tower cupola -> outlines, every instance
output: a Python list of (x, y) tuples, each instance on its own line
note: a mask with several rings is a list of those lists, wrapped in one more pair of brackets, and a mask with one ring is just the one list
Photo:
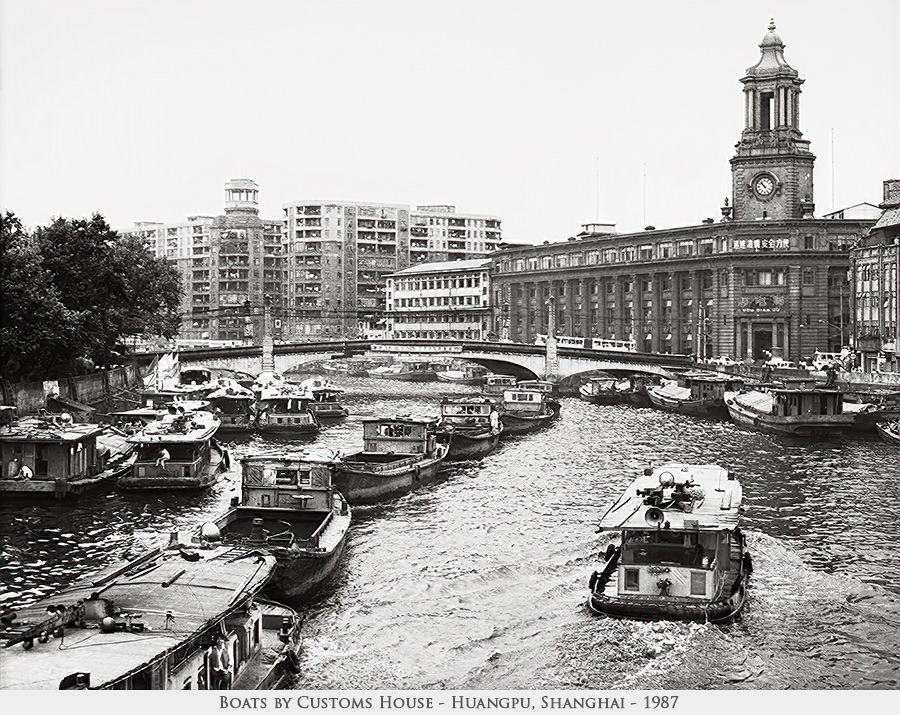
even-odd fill
[(226, 215), (238, 213), (258, 215), (258, 185), (251, 179), (231, 179), (225, 186), (226, 195), (225, 210)]

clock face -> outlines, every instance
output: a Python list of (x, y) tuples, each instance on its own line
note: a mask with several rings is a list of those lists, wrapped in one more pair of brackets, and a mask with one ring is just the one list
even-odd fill
[(773, 192), (775, 188), (775, 180), (770, 176), (766, 175), (762, 175), (755, 180), (754, 189), (758, 195), (765, 197), (770, 196)]

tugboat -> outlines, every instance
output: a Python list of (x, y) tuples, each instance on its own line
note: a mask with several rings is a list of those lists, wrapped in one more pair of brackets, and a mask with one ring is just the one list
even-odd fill
[(699, 372), (689, 372), (682, 375), (676, 380), (660, 386), (650, 386), (645, 389), (653, 406), (663, 410), (695, 416), (726, 418), (729, 414), (724, 402), (724, 392), (740, 390), (744, 384), (742, 379), (728, 376)]
[(498, 398), (502, 398), (504, 391), (512, 388), (516, 388), (518, 383), (516, 378), (510, 375), (492, 374), (487, 374), (483, 379), (482, 394)]
[(339, 403), (339, 398), (343, 391), (326, 379), (313, 377), (299, 383), (299, 388), (309, 393), (313, 397), (308, 404), (309, 409), (313, 412), (319, 421), (341, 419), (347, 415), (348, 411)]
[(555, 383), (543, 380), (525, 380), (517, 382), (518, 389), (535, 390), (544, 393), (545, 402), (553, 411), (556, 416), (560, 415), (561, 405), (559, 401), (559, 386)]
[(112, 481), (130, 469), (135, 460), (134, 445), (126, 444), (109, 428), (96, 424), (73, 423), (69, 414), (22, 418), (0, 428), (0, 494), (12, 495), (65, 497), (79, 494), (107, 480)]
[(278, 600), (296, 606), (308, 599), (335, 570), (343, 553), (351, 518), (350, 508), (340, 493), (333, 488), (332, 478), (337, 462), (334, 457), (320, 458), (298, 455), (278, 454), (248, 457), (242, 460), (242, 495), (240, 503), (233, 503), (232, 508), (213, 523), (203, 526), (204, 537), (220, 537), (225, 543), (236, 544), (274, 554), (278, 567), (265, 592)]
[(207, 411), (182, 412), (173, 407), (173, 412), (153, 422), (129, 438), (129, 442), (137, 445), (137, 459), (129, 472), (119, 477), (116, 485), (122, 490), (167, 490), (208, 488), (219, 479), (219, 473), (229, 468), (229, 457), (227, 451), (212, 438), (220, 425), (220, 421)]
[(591, 379), (579, 388), (579, 395), (580, 399), (599, 405), (612, 405), (625, 403), (630, 385), (626, 382), (621, 381), (611, 377), (596, 377)]
[(503, 391), (503, 400), (500, 404), (501, 421), (504, 427), (504, 434), (521, 434), (531, 432), (546, 426), (555, 418), (557, 414), (546, 401), (544, 393), (536, 390), (527, 390), (515, 389)]
[(753, 567), (739, 525), (742, 497), (741, 485), (728, 470), (716, 465), (679, 465), (645, 470), (601, 518), (598, 531), (616, 534), (619, 538), (609, 544), (602, 569), (591, 574), (588, 606), (594, 613), (628, 617), (721, 621), (735, 617), (744, 605), (748, 579)]
[(436, 421), (399, 417), (392, 419), (371, 419), (363, 422), (364, 450), (343, 457), (334, 477), (334, 485), (351, 504), (373, 503), (403, 495), (435, 478), (448, 451), (448, 445), (438, 441), (436, 437)]
[(315, 434), (320, 431), (320, 422), (310, 408), (312, 396), (309, 392), (292, 383), (277, 381), (261, 387), (256, 403), (253, 426), (255, 431), (263, 434), (288, 437)]
[(217, 387), (206, 396), (212, 413), (221, 421), (217, 434), (245, 434), (253, 428), (253, 408), (256, 398), (255, 393), (250, 389), (229, 378), (219, 378)]
[(725, 394), (725, 402), (732, 421), (739, 425), (770, 433), (799, 436), (818, 436), (845, 431), (867, 431), (873, 427), (880, 414), (873, 405), (858, 403), (844, 403), (841, 392), (832, 388), (773, 388), (764, 391), (752, 390), (741, 392), (729, 392)]
[(496, 448), (503, 428), (496, 402), (485, 397), (471, 396), (472, 397), (444, 398), (441, 402), (441, 417), (437, 428), (446, 434), (449, 441), (448, 461), (458, 460), (481, 459)]
[(299, 616), (293, 609), (257, 598), (277, 567), (275, 556), (218, 545), (182, 544), (175, 533), (168, 548), (154, 548), (131, 560), (111, 567), (36, 603), (12, 610), (5, 607), (0, 612), (0, 674), (0, 689), (46, 689), (185, 690), (278, 688), (299, 670)]

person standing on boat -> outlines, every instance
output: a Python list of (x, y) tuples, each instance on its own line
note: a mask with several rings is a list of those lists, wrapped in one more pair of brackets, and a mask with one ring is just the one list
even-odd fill
[(230, 689), (231, 683), (230, 654), (224, 637), (220, 635), (216, 638), (216, 643), (210, 654), (210, 666), (212, 670), (212, 681), (213, 689)]
[(166, 469), (166, 465), (167, 461), (171, 458), (169, 453), (167, 449), (163, 446), (158, 454), (155, 466), (165, 473)]

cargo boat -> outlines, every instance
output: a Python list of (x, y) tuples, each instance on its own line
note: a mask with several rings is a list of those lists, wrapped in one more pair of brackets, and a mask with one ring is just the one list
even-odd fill
[(318, 421), (340, 419), (348, 415), (348, 410), (341, 405), (339, 399), (343, 391), (325, 378), (313, 377), (299, 383), (299, 387), (312, 395), (307, 407), (315, 414)]
[(650, 386), (646, 388), (647, 395), (653, 406), (663, 410), (695, 416), (728, 418), (728, 411), (724, 402), (724, 393), (741, 389), (743, 385), (742, 379), (729, 376), (704, 373), (690, 372), (682, 375), (676, 380), (660, 386)]
[(216, 434), (245, 434), (252, 430), (254, 417), (253, 409), (256, 398), (255, 393), (250, 389), (229, 378), (220, 378), (215, 389), (208, 393), (207, 398), (210, 410), (221, 422)]
[(130, 469), (135, 460), (135, 447), (126, 442), (108, 427), (96, 424), (74, 423), (64, 415), (43, 416), (22, 418), (0, 428), (0, 493), (8, 495), (65, 497), (78, 494), (107, 481), (111, 483)]
[(253, 429), (261, 434), (287, 437), (317, 434), (320, 430), (320, 423), (310, 406), (313, 397), (308, 391), (293, 383), (279, 381), (265, 385), (260, 389), (254, 409)]
[(391, 419), (371, 419), (363, 422), (363, 450), (343, 457), (334, 475), (334, 486), (352, 504), (372, 503), (401, 496), (431, 481), (436, 477), (448, 451), (448, 445), (438, 441), (436, 434), (436, 421), (398, 417)]
[(546, 426), (559, 414), (553, 410), (547, 402), (545, 393), (535, 390), (512, 389), (503, 391), (503, 401), (499, 404), (500, 412), (500, 418), (504, 428), (504, 434), (521, 434), (531, 432)]
[(184, 412), (174, 409), (170, 413), (151, 423), (130, 437), (129, 441), (137, 446), (137, 458), (130, 471), (120, 476), (117, 482), (119, 488), (125, 490), (168, 490), (208, 488), (217, 481), (221, 472), (229, 468), (229, 456), (227, 451), (217, 443), (213, 437), (221, 422), (213, 415), (207, 411)]
[(614, 537), (607, 547), (602, 568), (590, 575), (588, 607), (595, 613), (616, 616), (714, 621), (727, 620), (736, 616), (744, 605), (752, 564), (739, 523), (742, 500), (741, 485), (728, 470), (716, 465), (686, 465), (676, 464), (646, 470), (626, 490), (601, 518), (598, 531), (611, 533)]
[(496, 402), (486, 397), (472, 396), (471, 397), (445, 398), (441, 400), (441, 415), (437, 429), (446, 436), (449, 446), (447, 460), (481, 459), (496, 448), (503, 428)]
[(323, 457), (287, 453), (247, 457), (242, 460), (241, 500), (213, 523), (203, 527), (229, 544), (239, 544), (273, 554), (277, 562), (277, 569), (266, 590), (267, 594), (294, 607), (309, 599), (334, 572), (342, 556), (351, 519), (351, 510), (342, 495), (333, 488), (332, 478), (337, 462), (335, 456)]
[(51, 689), (184, 690), (277, 688), (299, 671), (299, 614), (286, 606), (257, 598), (276, 569), (276, 557), (227, 545), (183, 544), (174, 533), (168, 548), (152, 548), (131, 561), (118, 564), (35, 603), (14, 609), (4, 607), (0, 616), (4, 626), (0, 634), (0, 689)]

